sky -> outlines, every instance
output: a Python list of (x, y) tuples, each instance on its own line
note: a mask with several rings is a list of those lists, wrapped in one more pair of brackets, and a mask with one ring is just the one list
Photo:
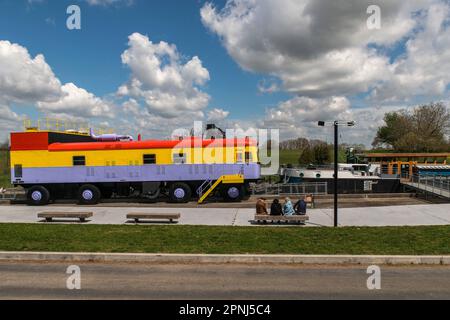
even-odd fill
[[(122, 134), (142, 134), (144, 138), (167, 138), (175, 128), (192, 128), (194, 121), (213, 122), (224, 128), (277, 128), (282, 139), (305, 137), (332, 141), (331, 127), (319, 128), (316, 121), (355, 120), (358, 126), (341, 129), (342, 142), (371, 144), (385, 112), (409, 108), (432, 101), (449, 102), (450, 76), (450, 4), (448, 0), (416, 0), (406, 1), (384, 0), (221, 0), (214, 1), (190, 0), (0, 0), (0, 140), (6, 140), (9, 132), (22, 130), (22, 120), (48, 117), (86, 122), (94, 126), (110, 127)], [(73, 4), (80, 8), (80, 29), (69, 29), (66, 22), (73, 17), (67, 10)]]

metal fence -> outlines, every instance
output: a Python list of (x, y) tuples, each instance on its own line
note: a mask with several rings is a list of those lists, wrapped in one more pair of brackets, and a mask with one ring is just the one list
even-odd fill
[[(23, 122), (24, 130), (33, 128), (37, 130), (44, 131), (67, 132), (65, 131), (71, 130), (82, 133), (88, 134), (91, 127), (89, 123), (84, 121), (74, 121), (58, 119), (48, 118), (41, 119), (33, 120), (29, 119), (25, 119)], [(93, 128), (96, 134), (111, 134), (115, 131), (111, 128), (101, 127)]]
[(405, 180), (404, 184), (411, 186), (420, 190), (424, 192), (432, 193), (432, 194), (448, 198), (450, 198), (450, 178), (447, 176), (420, 175), (411, 175), (413, 176), (406, 175), (401, 176)]
[(316, 195), (326, 195), (328, 192), (328, 186), (326, 182), (318, 182), (316, 183), (310, 183), (288, 184), (268, 184), (270, 183), (257, 184), (252, 186), (252, 195), (276, 195), (278, 196), (283, 195), (305, 195), (309, 194)]

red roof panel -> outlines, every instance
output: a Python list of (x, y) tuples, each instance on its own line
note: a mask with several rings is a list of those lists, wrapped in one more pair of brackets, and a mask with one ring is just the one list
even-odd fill
[(11, 133), (11, 151), (43, 150), (47, 150), (48, 146), (48, 132), (21, 132), (19, 133)]
[(208, 147), (240, 146), (256, 146), (257, 142), (253, 139), (217, 139), (213, 140), (207, 139), (208, 140), (196, 139), (185, 139), (183, 140), (159, 140), (137, 141), (113, 142), (98, 142), (76, 143), (55, 143), (48, 146), (48, 150), (56, 152), (59, 151), (79, 151), (102, 150), (119, 150), (142, 149), (171, 149), (175, 148)]

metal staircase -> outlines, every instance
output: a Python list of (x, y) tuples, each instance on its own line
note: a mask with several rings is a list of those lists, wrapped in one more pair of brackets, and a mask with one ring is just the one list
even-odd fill
[(202, 184), (197, 190), (196, 192), (200, 199), (203, 196), (204, 192), (208, 190), (212, 185), (213, 184), (212, 180), (205, 180)]
[(214, 182), (214, 184), (212, 180), (205, 180), (202, 184), (197, 190), (197, 193), (199, 197), (198, 203), (200, 204), (204, 202), (204, 201), (221, 183), (226, 184), (240, 184), (244, 183), (244, 176), (241, 174), (235, 174), (233, 175), (224, 175)]

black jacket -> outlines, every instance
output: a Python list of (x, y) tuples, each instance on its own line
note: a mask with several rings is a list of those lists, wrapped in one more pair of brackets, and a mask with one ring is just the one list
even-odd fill
[(277, 203), (272, 203), (270, 213), (270, 215), (276, 216), (274, 215), (282, 215), (282, 207), (280, 203), (276, 204)]

